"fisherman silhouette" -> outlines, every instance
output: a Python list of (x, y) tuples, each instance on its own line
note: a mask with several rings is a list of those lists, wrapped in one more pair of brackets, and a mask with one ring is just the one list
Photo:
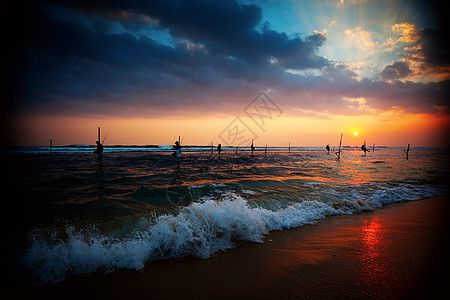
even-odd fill
[(366, 152), (370, 152), (371, 151), (367, 149), (365, 144), (364, 143), (361, 147), (361, 148), (364, 152), (364, 157), (366, 154)]
[(252, 140), (251, 148), (251, 152), (252, 152), (251, 156), (253, 157), (253, 152), (255, 149), (254, 144), (253, 146), (253, 142)]
[(328, 151), (328, 155), (330, 151), (330, 147), (329, 144), (327, 144), (326, 149)]
[(175, 145), (173, 147), (174, 151), (175, 150), (172, 154), (173, 157), (177, 159), (178, 167), (179, 168), (180, 159), (181, 149), (180, 143), (177, 141), (175, 141)]
[(103, 155), (103, 145), (99, 142), (101, 141), (96, 141), (97, 147), (95, 151), (93, 153), (97, 154), (98, 156), (98, 160), (100, 160), (101, 162)]
[(219, 158), (220, 156), (220, 154), (222, 150), (222, 148), (221, 144), (218, 144), (217, 148), (218, 154)]
[(103, 150), (103, 145), (99, 142), (101, 141), (96, 141), (96, 145), (97, 145), (95, 152), (94, 150), (93, 153), (97, 154), (97, 159), (99, 160), (100, 166), (99, 168), (101, 172), (102, 170), (102, 166)]

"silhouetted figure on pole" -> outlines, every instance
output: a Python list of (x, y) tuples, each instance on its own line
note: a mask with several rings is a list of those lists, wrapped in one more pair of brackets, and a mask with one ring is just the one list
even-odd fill
[(370, 152), (371, 151), (367, 149), (365, 144), (364, 143), (361, 147), (361, 148), (364, 152), (364, 157), (366, 154), (366, 152)]
[(218, 153), (218, 157), (220, 157), (220, 154), (222, 150), (222, 148), (221, 144), (218, 144), (217, 149)]
[(96, 154), (100, 164), (100, 171), (102, 170), (102, 166), (103, 150), (103, 145), (99, 142), (101, 141), (96, 141), (97, 148), (96, 149), (94, 152)]
[(328, 151), (328, 155), (330, 152), (330, 148), (329, 144), (327, 144), (326, 149)]
[(254, 145), (253, 144), (253, 140), (252, 138), (251, 150), (251, 154), (252, 152), (251, 156), (254, 157), (253, 153), (255, 149)]
[(174, 151), (175, 150), (172, 154), (173, 157), (177, 159), (178, 169), (180, 166), (180, 158), (181, 150), (181, 146), (179, 141), (175, 141), (175, 145), (173, 147)]
[[(100, 142), (101, 140), (100, 127), (98, 127), (98, 139), (96, 142), (96, 150), (92, 152), (96, 154), (97, 154), (97, 159), (99, 160), (100, 166), (100, 171), (102, 171), (102, 166), (103, 150), (103, 146), (101, 142)], [(105, 137), (106, 139), (106, 136)]]

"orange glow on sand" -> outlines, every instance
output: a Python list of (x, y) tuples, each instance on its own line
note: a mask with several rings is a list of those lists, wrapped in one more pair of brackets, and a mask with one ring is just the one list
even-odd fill
[(384, 280), (384, 277), (388, 275), (390, 271), (387, 262), (387, 248), (390, 246), (386, 244), (384, 237), (383, 220), (378, 217), (373, 217), (375, 218), (365, 220), (365, 224), (362, 227), (362, 235), (361, 237), (363, 245), (360, 258), (362, 271), (362, 280), (368, 284), (366, 285), (372, 285)]
[[(373, 258), (379, 256), (382, 245), (383, 240), (382, 235), (382, 226), (378, 217), (376, 217), (370, 220), (365, 220), (365, 224), (362, 228), (363, 233), (362, 240), (366, 248), (365, 254)], [(373, 259), (367, 259), (371, 261)]]

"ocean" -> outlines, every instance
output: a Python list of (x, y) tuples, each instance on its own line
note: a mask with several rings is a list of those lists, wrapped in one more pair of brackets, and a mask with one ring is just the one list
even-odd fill
[(448, 149), (424, 148), (412, 148), (407, 161), (401, 148), (379, 147), (363, 156), (363, 152), (357, 147), (345, 147), (338, 162), (335, 154), (322, 148), (267, 148), (256, 148), (253, 158), (248, 148), (237, 149), (225, 147), (219, 158), (216, 150), (208, 147), (191, 147), (182, 149), (179, 170), (170, 146), (117, 146), (105, 147), (102, 171), (92, 146), (75, 146), (53, 147), (51, 155), (48, 147), (24, 147), (5, 149), (2, 154), (6, 175), (4, 192), (2, 229), (8, 264), (15, 269), (18, 280), (30, 286), (54, 285), (74, 275), (101, 272), (113, 272), (118, 269), (143, 270), (144, 266), (158, 260), (193, 256), (207, 259), (216, 253), (235, 247), (241, 241), (261, 242), (270, 231), (294, 228), (337, 214), (351, 214), (377, 209), (388, 204), (422, 199), (448, 193), (449, 163)]

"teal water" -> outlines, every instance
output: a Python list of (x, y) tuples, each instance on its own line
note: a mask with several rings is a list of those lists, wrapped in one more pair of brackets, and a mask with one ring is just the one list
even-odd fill
[(112, 271), (118, 268), (142, 269), (144, 265), (158, 259), (191, 255), (206, 258), (218, 251), (232, 248), (237, 240), (260, 241), (269, 231), (298, 227), (335, 214), (349, 214), (376, 209), (386, 204), (421, 199), (447, 193), (449, 156), (441, 149), (413, 149), (407, 161), (401, 149), (382, 148), (363, 156), (359, 149), (345, 149), (339, 162), (336, 156), (318, 148), (271, 149), (266, 153), (260, 148), (252, 158), (249, 151), (235, 152), (232, 148), (222, 152), (221, 157), (203, 149), (191, 149), (182, 153), (179, 170), (169, 148), (158, 151), (123, 147), (105, 152), (103, 168), (100, 172), (96, 155), (77, 149), (69, 151), (56, 151), (50, 156), (47, 151), (24, 150), (8, 152), (4, 155), (7, 171), (4, 227), (9, 226), (6, 235), (11, 242), (7, 248), (31, 285), (54, 284), (72, 275), (101, 271)]

